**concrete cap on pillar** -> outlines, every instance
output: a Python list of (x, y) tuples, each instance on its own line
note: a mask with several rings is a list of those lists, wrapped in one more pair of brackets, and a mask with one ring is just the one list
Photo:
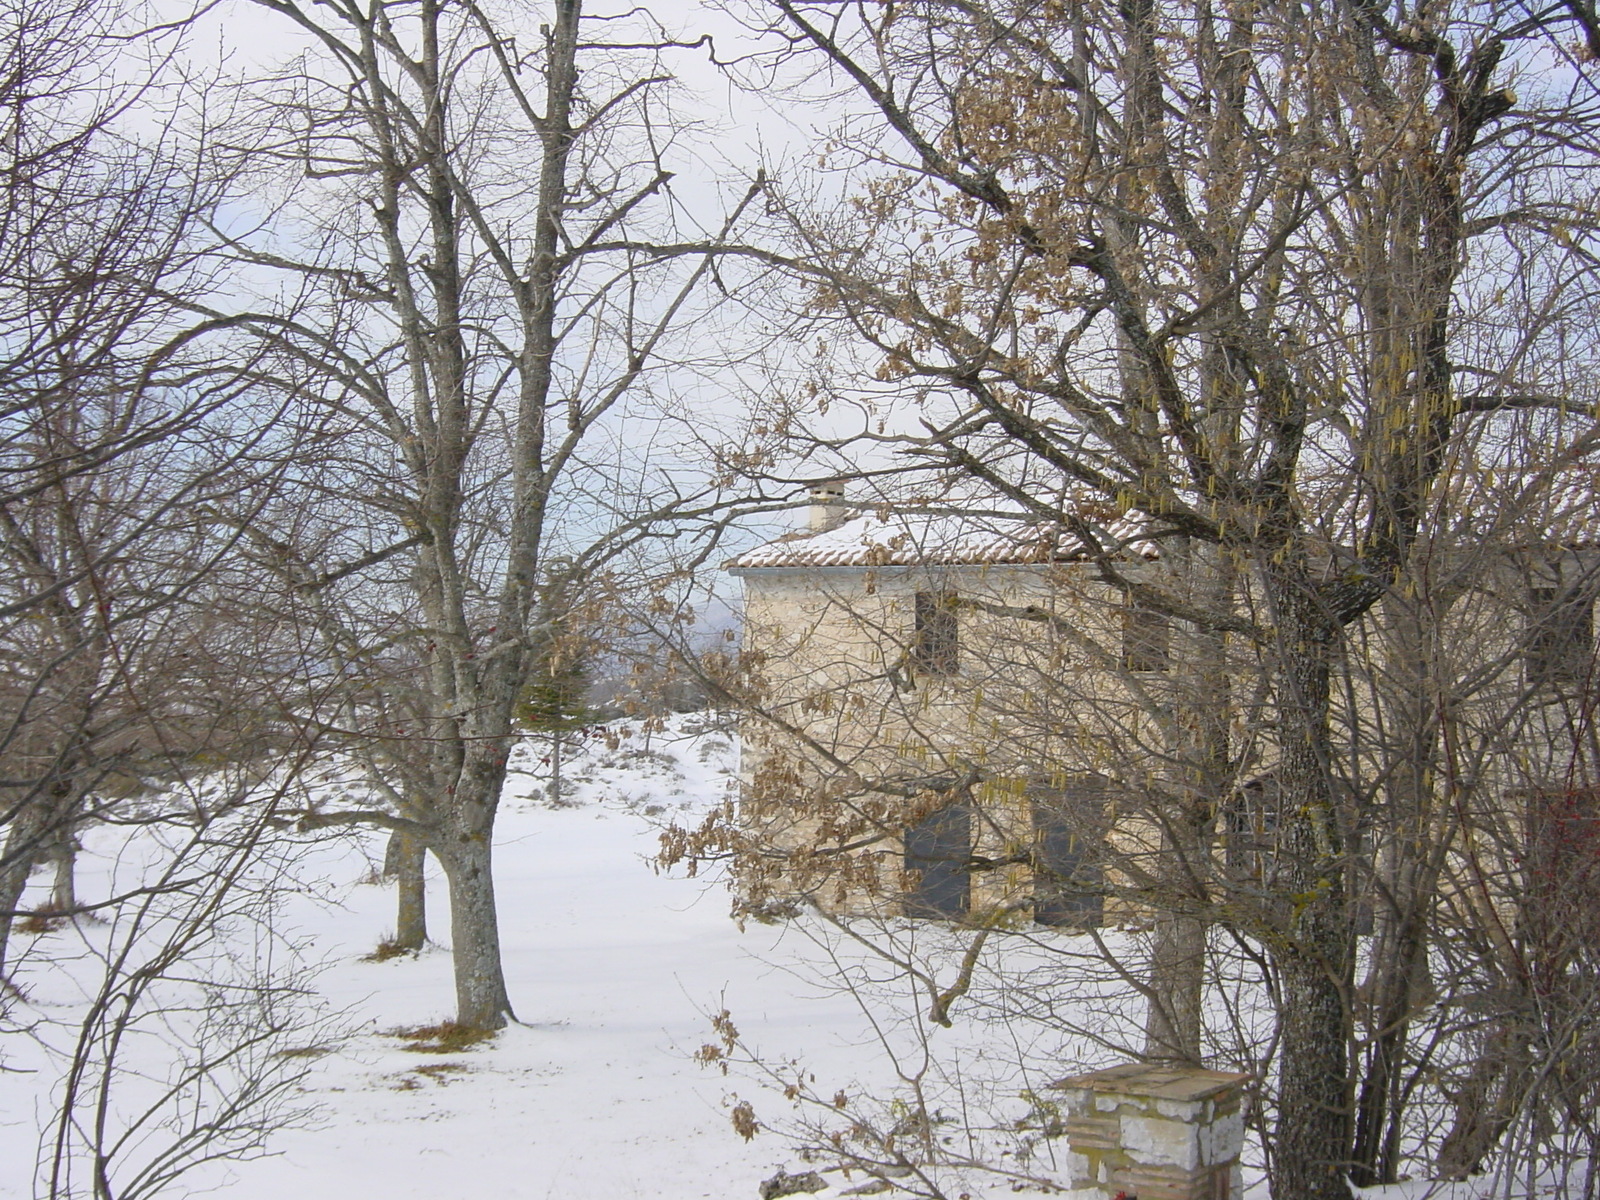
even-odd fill
[(1097, 1092), (1143, 1095), (1181, 1102), (1192, 1102), (1207, 1099), (1243, 1085), (1254, 1077), (1249, 1073), (1225, 1072), (1193, 1067), (1134, 1063), (1065, 1078), (1050, 1085), (1055, 1090), (1086, 1089)]

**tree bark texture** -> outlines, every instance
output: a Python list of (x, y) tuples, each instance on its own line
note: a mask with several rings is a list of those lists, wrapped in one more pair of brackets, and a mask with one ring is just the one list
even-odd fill
[(1201, 917), (1163, 910), (1155, 915), (1147, 1007), (1144, 1053), (1147, 1058), (1201, 1065), (1203, 1055), (1203, 1005), (1208, 921)]
[(0, 978), (4, 977), (10, 938), (14, 930), (18, 911), (32, 871), (45, 860), (56, 832), (51, 827), (50, 807), (36, 800), (25, 802), (13, 818), (7, 833), (4, 848), (0, 853)]
[(1400, 1162), (1402, 1122), (1412, 1022), (1428, 1002), (1430, 993), (1429, 950), (1430, 924), (1441, 862), (1449, 847), (1449, 823), (1435, 801), (1434, 764), (1439, 745), (1439, 617), (1451, 600), (1435, 586), (1426, 605), (1393, 594), (1383, 604), (1384, 634), (1381, 644), (1385, 672), (1395, 681), (1396, 694), (1385, 703), (1395, 722), (1390, 738), (1399, 751), (1383, 792), (1390, 816), (1382, 845), (1375, 848), (1373, 935), (1367, 971), (1360, 993), (1364, 1001), (1366, 1041), (1356, 1095), (1352, 1179), (1359, 1187), (1395, 1182)]
[(51, 911), (66, 913), (76, 908), (75, 875), (77, 844), (70, 831), (65, 831), (53, 850), (51, 857), (55, 868), (49, 907)]
[(1284, 564), (1268, 571), (1266, 580), (1278, 632), (1277, 711), (1280, 737), (1277, 875), (1281, 923), (1272, 950), (1279, 976), (1281, 1037), (1273, 1189), (1276, 1200), (1348, 1200), (1351, 1124), (1348, 1054), (1351, 936), (1344, 879), (1347, 867), (1341, 823), (1331, 782), (1330, 669), (1340, 627), (1321, 603), (1308, 572)]
[(29, 811), (26, 807), (12, 822), (6, 840), (4, 852), (0, 854), (0, 978), (4, 978), (9, 942), (15, 923), (15, 917), (35, 861), (38, 832), (36, 822), (28, 819)]
[(456, 1022), (473, 1030), (501, 1029), (513, 1015), (503, 972), (492, 866), (492, 852), (489, 823), (479, 821), (477, 829), (463, 829), (450, 835), (438, 854), (447, 878), (450, 899), (452, 948), (457, 1008)]
[(1440, 1145), (1435, 1167), (1441, 1179), (1461, 1180), (1482, 1171), (1484, 1163), (1520, 1112), (1534, 1063), (1529, 1052), (1531, 1033), (1514, 1018), (1501, 1017), (1494, 1022), (1456, 1099), (1453, 1124)]
[[(1174, 622), (1165, 678), (1170, 716), (1168, 801), (1158, 873), (1165, 897), (1155, 916), (1147, 999), (1144, 1055), (1199, 1066), (1204, 1058), (1204, 993), (1217, 815), (1233, 779), (1228, 722), (1230, 687), (1224, 636), (1219, 629), (1196, 622)], [(1233, 612), (1237, 580), (1227, 555), (1214, 546), (1175, 537), (1165, 551), (1166, 585), (1173, 595), (1200, 612)]]
[(425, 865), (426, 847), (420, 835), (404, 830), (397, 830), (391, 834), (389, 843), (393, 866), (392, 876), (395, 880), (397, 896), (395, 946), (402, 950), (413, 951), (422, 949), (427, 942)]

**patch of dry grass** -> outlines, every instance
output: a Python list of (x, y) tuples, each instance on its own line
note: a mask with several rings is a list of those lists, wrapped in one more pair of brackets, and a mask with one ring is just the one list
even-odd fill
[(466, 1051), (479, 1044), (494, 1039), (495, 1031), (478, 1029), (453, 1022), (443, 1022), (435, 1025), (391, 1030), (389, 1034), (411, 1044), (403, 1048), (410, 1052), (424, 1054), (451, 1054)]
[(47, 910), (39, 910), (18, 921), (15, 927), (19, 932), (38, 935), (55, 931), (68, 923), (68, 917)]
[(333, 1052), (333, 1048), (326, 1045), (315, 1044), (285, 1049), (277, 1052), (276, 1057), (284, 1059), (309, 1059), (321, 1057)]
[(360, 961), (367, 962), (379, 963), (402, 957), (415, 957), (420, 953), (417, 949), (404, 946), (394, 939), (388, 939), (379, 943), (371, 953), (362, 957)]
[(449, 1082), (451, 1078), (471, 1072), (471, 1068), (465, 1063), (451, 1061), (447, 1062), (424, 1064), (415, 1069), (415, 1073), (426, 1076), (441, 1084)]

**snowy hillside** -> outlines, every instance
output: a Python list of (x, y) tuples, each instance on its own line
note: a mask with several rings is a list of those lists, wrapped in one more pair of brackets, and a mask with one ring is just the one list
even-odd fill
[[(799, 1055), (828, 1082), (853, 1083), (871, 1056), (858, 1010), (839, 997), (819, 997), (781, 964), (814, 963), (813, 977), (828, 973), (814, 944), (786, 927), (735, 927), (720, 884), (660, 875), (649, 865), (660, 820), (686, 818), (725, 799), (737, 753), (731, 735), (692, 715), (650, 735), (627, 722), (611, 728), (613, 746), (597, 736), (567, 762), (561, 806), (549, 804), (544, 750), (531, 742), (516, 760), (498, 832), (497, 879), (507, 976), (520, 1022), (488, 1045), (449, 1054), (418, 1054), (390, 1031), (440, 1022), (453, 1011), (449, 955), (443, 948), (384, 962), (362, 961), (393, 926), (393, 887), (370, 882), (383, 847), (380, 835), (364, 834), (300, 845), (292, 868), (301, 885), (286, 918), (324, 967), (314, 984), (351, 1036), (318, 1038), (305, 1087), (317, 1110), (312, 1126), (273, 1136), (266, 1159), (208, 1166), (183, 1178), (174, 1194), (220, 1185), (231, 1200), (445, 1200), (482, 1193), (502, 1198), (755, 1198), (760, 1182), (782, 1169), (804, 1170), (779, 1137), (766, 1131), (742, 1141), (729, 1122), (734, 1092), (752, 1100), (761, 1116), (785, 1106), (749, 1080), (703, 1067), (693, 1056), (711, 1038), (710, 1015), (730, 1009), (746, 1037), (776, 1058)], [(53, 959), (77, 944), (87, 982), (104, 929), (87, 923), (24, 938), (18, 982), (42, 1025), (38, 1043), (6, 1046), (6, 1073), (0, 1140), (0, 1198), (30, 1198), (41, 1125), (52, 1108), (81, 987), (26, 946), (50, 940)], [(113, 869), (126, 870), (131, 847), (117, 831), (99, 830), (81, 858), (81, 892), (103, 895)], [(447, 940), (448, 918), (442, 885), (430, 888), (430, 931), (437, 942)], [(147, 1049), (147, 1073), (166, 1070), (159, 1055)], [(348, 786), (335, 770), (324, 787)]]
[[(1051, 1078), (1105, 1048), (1020, 1042), (1017, 1026), (985, 1026), (979, 985), (952, 1030), (923, 1024), (926, 1000), (915, 988), (867, 1015), (842, 980), (893, 994), (897, 975), (843, 935), (810, 920), (738, 929), (721, 883), (662, 875), (650, 866), (662, 821), (689, 822), (730, 795), (738, 754), (732, 730), (710, 717), (689, 714), (653, 731), (625, 721), (594, 733), (566, 758), (560, 803), (551, 803), (546, 749), (531, 740), (515, 758), (495, 852), (505, 967), (519, 1021), (489, 1043), (450, 1049), (400, 1035), (447, 1020), (454, 1006), (449, 956), (443, 946), (378, 963), (368, 956), (393, 928), (394, 887), (376, 881), (384, 839), (366, 831), (315, 840), (288, 830), (266, 859), (292, 890), (273, 918), (276, 936), (299, 949), (283, 970), (311, 981), (305, 1011), (320, 1020), (271, 1052), (308, 1072), (280, 1111), (294, 1119), (267, 1140), (267, 1157), (207, 1164), (148, 1196), (222, 1191), (231, 1200), (446, 1200), (484, 1195), (500, 1200), (756, 1200), (764, 1180), (826, 1168), (795, 1153), (798, 1110), (779, 1093), (790, 1082), (823, 1099), (821, 1127), (840, 1128), (874, 1106), (862, 1094), (925, 1089), (936, 1126), (911, 1132), (940, 1139), (947, 1162), (962, 1158), (960, 1121), (941, 1127), (940, 1104), (962, 1104), (968, 1123), (990, 1122), (986, 1157), (1001, 1173), (944, 1175), (948, 1195), (995, 1200), (1063, 1175), (1062, 1142), (1039, 1135)], [(33, 1028), (0, 1048), (0, 1200), (31, 1200), (48, 1161), (50, 1116), (57, 1108), (69, 1051), (115, 931), (89, 921), (21, 935), (14, 1022)], [(149, 831), (100, 829), (91, 834), (79, 865), (84, 897), (112, 894), (156, 860)], [(127, 1046), (121, 1104), (156, 1095), (176, 1077), (181, 1021), (170, 1039), (157, 1026)], [(904, 923), (900, 935), (933, 970), (949, 969), (949, 934), (935, 923)], [(261, 955), (260, 928), (236, 919), (208, 961), (224, 975), (230, 962)], [(719, 1011), (728, 1010), (743, 1039), (729, 1071), (702, 1061)], [(1094, 1002), (1108, 1021), (1137, 1029), (1139, 1005), (1114, 981)], [(431, 881), (429, 923), (435, 942), (448, 940), (443, 881)], [(882, 1187), (825, 1170), (820, 1200)], [(178, 1114), (127, 1148), (132, 1158), (157, 1156)], [(325, 795), (356, 793), (355, 777), (330, 766), (313, 786)], [(734, 1132), (735, 1105), (748, 1101), (761, 1127), (748, 1142)], [(1069, 934), (1031, 940), (1036, 953), (1072, 953)], [(906, 1120), (901, 1102), (877, 1104), (884, 1129)], [(922, 1037), (940, 1044), (939, 1066), (922, 1056)], [(849, 1093), (851, 1117), (831, 1109), (834, 1092)], [(739, 1061), (751, 1047), (770, 1073)]]

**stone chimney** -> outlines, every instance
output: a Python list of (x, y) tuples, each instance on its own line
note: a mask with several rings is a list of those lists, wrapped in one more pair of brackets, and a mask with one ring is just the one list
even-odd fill
[(844, 480), (835, 479), (818, 482), (812, 485), (809, 491), (808, 528), (813, 533), (826, 532), (840, 526), (852, 512), (844, 502)]

